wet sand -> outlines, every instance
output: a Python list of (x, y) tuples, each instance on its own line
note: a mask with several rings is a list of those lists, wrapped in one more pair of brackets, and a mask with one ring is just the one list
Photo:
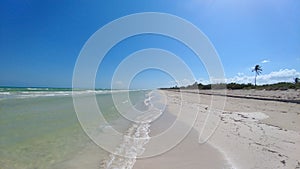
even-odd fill
[[(231, 95), (237, 95), (241, 97), (225, 97), (221, 95), (199, 94), (198, 91), (183, 91), (179, 92), (163, 90), (159, 92), (166, 97), (166, 110), (159, 119), (151, 123), (149, 136), (154, 137), (173, 127), (173, 123), (180, 122), (183, 126), (192, 124), (185, 124), (185, 119), (178, 119), (180, 113), (191, 115), (190, 117), (195, 118), (191, 112), (199, 112), (195, 119), (192, 129), (184, 140), (165, 153), (145, 158), (137, 158), (133, 166), (134, 169), (146, 169), (154, 168), (163, 169), (170, 168), (174, 169), (215, 168), (236, 168), (240, 169), (261, 168), (285, 168), (290, 169), (300, 168), (300, 104), (277, 101), (243, 98), (244, 97), (256, 95), (259, 93), (260, 97), (269, 98), (273, 98), (278, 95), (277, 91), (266, 91), (262, 92), (252, 91), (231, 91)], [(78, 154), (75, 158), (65, 162), (65, 168), (103, 168), (102, 162), (109, 158), (109, 154), (103, 150), (87, 146), (87, 150)], [(298, 100), (299, 91), (287, 91), (280, 97), (295, 100)], [(149, 143), (144, 146), (146, 155), (148, 150), (156, 146), (159, 147), (158, 143), (154, 144)], [(172, 143), (172, 137), (168, 140), (161, 140), (161, 144)]]
[[(199, 109), (199, 115), (193, 129), (201, 132), (203, 128), (207, 115), (210, 114), (202, 136), (204, 140), (208, 138), (207, 142), (217, 148), (225, 157), (232, 166), (234, 168), (300, 168), (300, 104), (286, 102), (245, 98), (251, 95), (260, 95), (254, 97), (274, 98), (278, 93), (278, 91), (247, 91), (239, 90), (241, 91), (230, 91), (232, 95), (238, 95), (243, 97), (238, 98), (232, 97), (227, 97), (223, 106), (223, 102), (225, 97), (221, 95), (202, 94), (197, 91), (183, 91), (179, 92), (169, 91), (162, 91), (173, 103), (168, 104), (169, 108), (179, 104), (185, 104), (190, 105), (190, 109)], [(299, 91), (291, 90), (289, 91), (279, 91), (283, 95), (279, 97), (285, 99), (298, 100)], [(160, 168), (159, 162), (156, 167)], [(200, 102), (197, 101), (200, 96)], [(185, 98), (181, 99), (183, 95)], [(188, 154), (187, 151), (184, 155)]]

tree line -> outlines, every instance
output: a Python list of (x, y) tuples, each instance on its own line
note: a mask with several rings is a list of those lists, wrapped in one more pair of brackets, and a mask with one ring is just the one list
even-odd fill
[(246, 84), (233, 83), (223, 84), (203, 84), (195, 82), (195, 83), (190, 85), (177, 87), (179, 86), (175, 86), (168, 88), (161, 88), (164, 89), (196, 89), (203, 90), (218, 89), (228, 89), (232, 90), (243, 89), (250, 90), (248, 89), (267, 90), (281, 90), (296, 89), (300, 89), (300, 83), (282, 82), (277, 83), (273, 84), (255, 85), (250, 83)]
[(294, 83), (288, 82), (281, 82), (273, 84), (271, 84), (257, 85), (257, 76), (261, 74), (262, 72), (262, 67), (259, 65), (255, 65), (255, 66), (252, 71), (253, 72), (255, 72), (254, 85), (252, 83), (242, 84), (237, 83), (219, 84), (206, 84), (198, 83), (196, 82), (190, 85), (184, 86), (179, 86), (181, 87), (176, 86), (168, 88), (169, 89), (196, 89), (203, 90), (218, 89), (229, 89), (233, 90), (240, 89), (249, 89), (268, 90), (281, 90), (296, 89), (300, 89), (300, 80), (297, 76), (294, 80)]

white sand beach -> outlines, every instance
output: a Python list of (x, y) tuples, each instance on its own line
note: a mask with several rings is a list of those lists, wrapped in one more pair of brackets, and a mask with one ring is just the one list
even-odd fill
[[(227, 168), (241, 169), (260, 168), (282, 168), (291, 169), (300, 168), (300, 104), (278, 101), (260, 100), (260, 97), (270, 98), (274, 98), (278, 91), (246, 91), (242, 90), (232, 91), (226, 91), (232, 95), (243, 96), (238, 98), (232, 97), (226, 97), (224, 110), (218, 109), (223, 107), (224, 96), (212, 95), (212, 91), (199, 91), (205, 94), (198, 94), (197, 90), (180, 91), (182, 92), (162, 90), (160, 92), (167, 100), (167, 109), (158, 120), (152, 123), (150, 129), (150, 137), (154, 136), (166, 130), (172, 126), (178, 118), (178, 110), (181, 109), (181, 113), (188, 113), (192, 111), (199, 111), (196, 121), (188, 135), (184, 140), (167, 152), (152, 157), (144, 158), (138, 158), (130, 161), (135, 165), (128, 165), (135, 169), (183, 169), (208, 168), (212, 169)], [(94, 145), (90, 146), (84, 151), (83, 151), (59, 167), (68, 168), (105, 168), (104, 164), (112, 157), (108, 154), (104, 155), (104, 150)], [(283, 99), (289, 97), (290, 100), (297, 100), (300, 92), (291, 90), (290, 91), (280, 92)], [(212, 101), (212, 97), (216, 103), (220, 103), (216, 109), (211, 109)], [(156, 144), (146, 144), (144, 147), (146, 151)], [(241, 97), (257, 95), (259, 92), (259, 97), (250, 99)], [(209, 112), (211, 112), (207, 121), (206, 118)], [(199, 133), (202, 131), (202, 134), (199, 141)], [(221, 94), (216, 90), (214, 94)], [(206, 121), (206, 128), (202, 130)], [(119, 158), (120, 162), (125, 159)]]
[[(218, 113), (212, 113), (214, 120), (219, 119), (219, 126), (205, 144), (198, 144), (198, 132), (194, 131), (200, 131), (211, 103), (211, 95), (195, 94), (199, 91), (183, 91), (179, 92), (169, 91), (161, 91), (168, 97), (168, 108), (170, 112), (175, 111), (182, 102), (188, 103), (190, 109), (196, 109), (200, 107), (199, 115), (193, 131), (187, 136), (183, 142), (169, 152), (156, 157), (138, 160), (134, 168), (232, 168), (237, 168), (241, 169), (254, 168), (300, 168), (300, 104), (275, 101), (268, 101), (252, 99), (247, 99), (227, 97), (224, 110), (212, 110)], [(261, 97), (273, 98), (279, 91), (264, 91), (262, 92), (253, 90), (251, 91), (235, 91), (231, 93), (246, 97), (254, 93), (259, 93)], [(279, 92), (282, 98), (298, 99), (299, 91), (294, 91)], [(211, 130), (215, 124), (208, 124), (207, 130)], [(222, 96), (212, 96), (217, 100), (222, 100)], [(197, 102), (198, 96), (201, 98), (201, 103)], [(184, 95), (185, 100), (181, 100), (181, 95)], [(210, 148), (212, 146), (218, 149)], [(188, 111), (183, 109), (182, 112)]]

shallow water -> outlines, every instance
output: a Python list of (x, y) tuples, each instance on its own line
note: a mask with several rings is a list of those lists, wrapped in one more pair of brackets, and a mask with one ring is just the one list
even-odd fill
[[(1, 88), (0, 93), (0, 169), (35, 169), (59, 168), (64, 162), (76, 157), (79, 152), (83, 152), (87, 145), (91, 145), (91, 141), (83, 131), (79, 123), (73, 107), (72, 92), (68, 89), (61, 90), (33, 88), (35, 89)], [(75, 94), (82, 94), (86, 97), (91, 97), (87, 94), (92, 93), (96, 94), (97, 101), (102, 113), (107, 121), (113, 121), (121, 117), (114, 105), (110, 91), (76, 91)], [(145, 100), (145, 94), (149, 91), (135, 91), (129, 92), (129, 98), (125, 97), (126, 92), (120, 91), (112, 91), (117, 93), (125, 99), (129, 100), (133, 105), (138, 105)], [(143, 109), (143, 106), (137, 106), (139, 109)], [(99, 156), (99, 161), (101, 160)]]

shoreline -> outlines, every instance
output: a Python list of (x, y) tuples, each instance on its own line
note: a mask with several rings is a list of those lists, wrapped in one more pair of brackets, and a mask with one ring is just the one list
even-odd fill
[[(179, 142), (176, 146), (165, 152), (156, 156), (139, 159), (138, 158), (133, 168), (134, 169), (141, 169), (162, 168), (166, 168), (179, 169), (184, 168), (188, 169), (201, 168), (210, 168), (214, 169), (225, 168), (232, 168), (232, 165), (224, 153), (211, 143), (207, 143), (201, 144), (198, 143), (198, 133), (197, 128), (192, 126), (191, 130), (184, 139)], [(177, 119), (179, 112), (178, 111), (181, 105), (173, 99), (177, 99), (167, 94), (161, 92), (164, 91), (158, 91), (168, 99), (166, 110), (161, 117), (152, 123), (150, 129), (150, 136), (156, 136), (163, 132), (173, 125)], [(160, 145), (150, 144), (149, 143), (145, 145), (146, 152), (148, 146), (154, 147)], [(188, 107), (183, 107), (182, 113), (186, 113), (188, 110), (189, 104)], [(180, 124), (185, 126), (186, 125), (183, 121), (179, 121)], [(172, 138), (169, 139), (171, 140), (166, 140), (172, 145)]]
[[(180, 169), (183, 168), (232, 168), (236, 169), (247, 168), (300, 168), (300, 106), (299, 104), (276, 101), (266, 101), (258, 99), (245, 99), (233, 97), (226, 98), (226, 103), (223, 109), (211, 109), (212, 104), (211, 99), (214, 98), (217, 104), (224, 100), (224, 96), (199, 94), (195, 91), (185, 92), (179, 92), (160, 90), (158, 91), (167, 99), (165, 112), (157, 119), (151, 123), (149, 136), (152, 137), (170, 128), (177, 119), (179, 110), (183, 113), (189, 114), (190, 111), (199, 111), (196, 121), (188, 135), (180, 143), (170, 150), (162, 154), (153, 157), (141, 158), (137, 158), (132, 168), (137, 169), (164, 168)], [(101, 168), (101, 163), (105, 162), (109, 157), (109, 153), (101, 149), (93, 143), (66, 162), (64, 168), (80, 168), (84, 167), (97, 168)], [(203, 144), (199, 143), (199, 133), (202, 129), (209, 111), (212, 111), (204, 132), (202, 138), (209, 137), (208, 141)], [(124, 125), (116, 121), (115, 128), (119, 126), (125, 131)], [(156, 145), (148, 143), (144, 147), (147, 153), (147, 146)], [(241, 95), (248, 95), (239, 91)], [(211, 131), (214, 134), (208, 137)], [(168, 143), (170, 140), (162, 140)], [(277, 94), (271, 92), (270, 95)], [(179, 121), (184, 125), (184, 121)], [(264, 97), (271, 97), (267, 95)]]
[[(188, 93), (192, 93), (204, 95), (208, 95), (219, 96), (236, 98), (245, 99), (250, 99), (266, 101), (275, 101), (289, 103), (293, 103), (300, 104), (300, 91), (298, 90), (293, 90), (291, 89), (283, 91), (279, 90), (272, 91), (264, 90), (257, 90), (253, 89), (245, 90), (227, 90), (229, 89), (221, 90), (207, 90), (187, 89), (163, 89), (163, 91), (183, 92)], [(283, 97), (286, 96), (287, 92), (291, 96)], [(271, 92), (271, 95), (267, 95), (270, 94)]]
[[(245, 99), (228, 97), (223, 110), (210, 110), (212, 96), (218, 104), (224, 98), (223, 96), (200, 94), (188, 92), (178, 92), (161, 90), (172, 99), (177, 98), (177, 104), (181, 102), (186, 102), (194, 109), (199, 108), (199, 115), (196, 123), (194, 127), (200, 132), (208, 111), (215, 111), (211, 115), (209, 124), (204, 135), (210, 132), (214, 132), (211, 136), (208, 141), (220, 151), (224, 153), (226, 158), (231, 162), (232, 166), (239, 168), (295, 168), (300, 167), (300, 136), (300, 104), (272, 101), (266, 101), (254, 99)], [(186, 100), (180, 100), (180, 95), (185, 95)], [(200, 104), (195, 101), (198, 97), (202, 98)], [(215, 131), (212, 130), (217, 123), (218, 127)], [(277, 94), (275, 93), (268, 93), (271, 95)], [(271, 97), (267, 95), (265, 97)]]

